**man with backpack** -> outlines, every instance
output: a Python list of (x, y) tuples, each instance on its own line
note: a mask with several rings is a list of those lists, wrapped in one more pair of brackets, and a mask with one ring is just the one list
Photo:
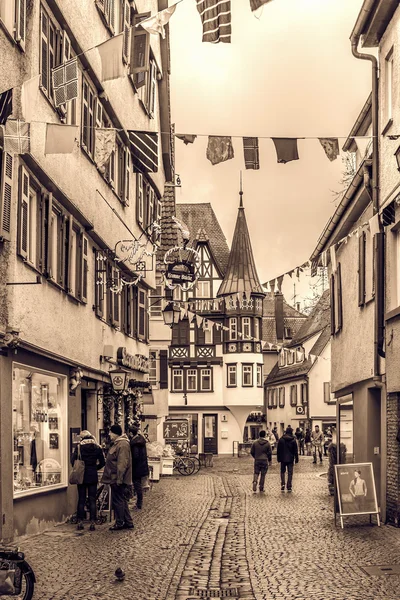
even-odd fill
[(254, 459), (253, 491), (256, 494), (257, 488), (258, 478), (260, 474), (259, 490), (262, 494), (264, 491), (265, 478), (268, 470), (268, 467), (272, 460), (272, 451), (270, 443), (266, 438), (266, 431), (262, 429), (259, 433), (259, 438), (253, 443), (250, 451), (251, 455)]
[(297, 442), (293, 434), (293, 430), (289, 424), (284, 434), (279, 440), (277, 450), (277, 460), (281, 465), (281, 491), (285, 492), (285, 475), (287, 470), (288, 474), (287, 485), (287, 491), (292, 493), (292, 487), (293, 469), (294, 461), (297, 465), (299, 459), (298, 454), (298, 447)]

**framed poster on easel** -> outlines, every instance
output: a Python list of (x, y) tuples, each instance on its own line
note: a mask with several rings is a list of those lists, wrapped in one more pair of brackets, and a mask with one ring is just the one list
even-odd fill
[(375, 482), (372, 463), (335, 464), (335, 522), (337, 511), (339, 514), (341, 527), (344, 527), (343, 521), (344, 517), (360, 515), (369, 515), (371, 520), (372, 515), (376, 515), (378, 526), (380, 526), (380, 513), (378, 505)]

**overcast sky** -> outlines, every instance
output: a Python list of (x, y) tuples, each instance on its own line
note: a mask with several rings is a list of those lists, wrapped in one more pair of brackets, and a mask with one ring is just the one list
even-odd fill
[(249, 0), (232, 0), (232, 44), (202, 44), (202, 27), (195, 0), (183, 0), (171, 19), (172, 113), (177, 133), (189, 133), (240, 136), (233, 140), (235, 159), (213, 166), (206, 158), (207, 137), (198, 137), (192, 146), (176, 140), (176, 171), (181, 176), (182, 186), (177, 192), (177, 202), (210, 202), (230, 245), (237, 215), (240, 170), (243, 170), (244, 203), (257, 267), (262, 282), (278, 276), (309, 259), (323, 228), (335, 207), (332, 190), (340, 190), (339, 182), (343, 168), (340, 156), (334, 163), (328, 160), (318, 140), (298, 140), (300, 160), (278, 165), (272, 139), (260, 139), (260, 171), (245, 170), (241, 136), (304, 137), (346, 137), (368, 96), (371, 84), (371, 68), (369, 62), (355, 59), (352, 55), (349, 38), (363, 0), (273, 0), (257, 12), (259, 19), (250, 11)]

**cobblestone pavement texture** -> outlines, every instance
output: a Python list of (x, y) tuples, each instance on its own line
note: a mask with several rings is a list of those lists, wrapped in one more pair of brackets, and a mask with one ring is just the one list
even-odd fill
[[(197, 475), (188, 477), (176, 476), (162, 478), (145, 497), (143, 510), (132, 512), (136, 529), (113, 532), (108, 531), (109, 523), (97, 526), (95, 532), (77, 532), (74, 525), (62, 524), (36, 536), (21, 538), (19, 544), (36, 573), (35, 600), (177, 600), (236, 597), (245, 600), (394, 600), (399, 598), (400, 575), (368, 576), (362, 568), (374, 565), (400, 565), (400, 530), (391, 527), (370, 525), (367, 517), (347, 518), (344, 530), (334, 524), (332, 499), (328, 494), (326, 477), (321, 476), (328, 464), (314, 465), (309, 457), (302, 457), (295, 469), (292, 494), (280, 492), (279, 469), (275, 457), (267, 475), (264, 494), (251, 492), (252, 458), (215, 457), (213, 468), (203, 468)], [(113, 574), (118, 565), (126, 572), (124, 582), (117, 582)]]

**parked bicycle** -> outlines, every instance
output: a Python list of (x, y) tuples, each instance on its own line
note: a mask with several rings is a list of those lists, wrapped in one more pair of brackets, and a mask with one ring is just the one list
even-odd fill
[(190, 459), (194, 464), (194, 472), (189, 474), (196, 474), (200, 469), (201, 465), (200, 461), (198, 457), (191, 454), (190, 453), (187, 445), (186, 444), (184, 445), (177, 445), (175, 448), (175, 454), (178, 456)]
[(173, 469), (178, 470), (181, 475), (191, 475), (195, 472), (196, 468), (195, 461), (188, 457), (178, 456), (174, 456)]
[(21, 600), (31, 600), (34, 592), (34, 585), (36, 581), (33, 570), (25, 559), (24, 553), (19, 551), (19, 547), (12, 547), (0, 546), (0, 600), (10, 597), (17, 598)]

